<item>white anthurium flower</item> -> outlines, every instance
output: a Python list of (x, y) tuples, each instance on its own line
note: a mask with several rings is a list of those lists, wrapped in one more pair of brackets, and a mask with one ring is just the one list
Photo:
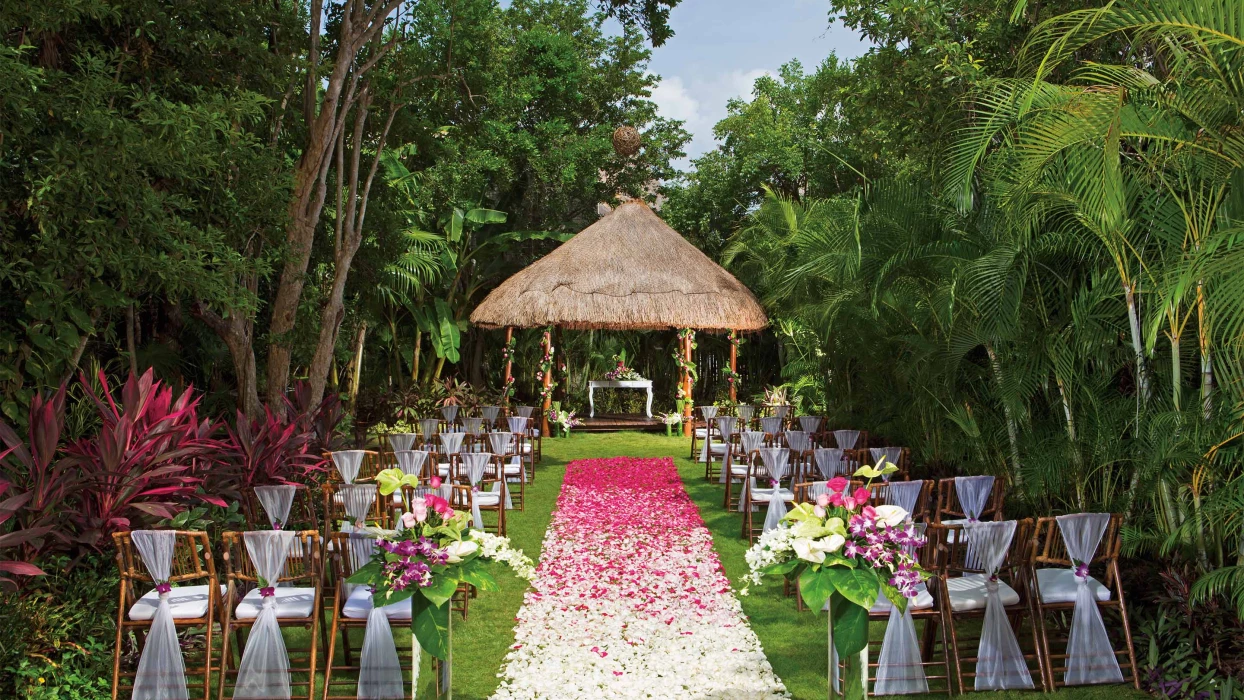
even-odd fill
[(466, 557), (472, 554), (480, 548), (478, 543), (471, 541), (457, 541), (449, 544), (446, 548), (448, 554), (447, 563), (453, 564), (460, 563)]
[(844, 536), (838, 534), (834, 534), (822, 541), (825, 547), (824, 551), (831, 553), (836, 552), (844, 546), (846, 541)]
[(825, 552), (816, 547), (818, 541), (810, 539), (802, 538), (794, 540), (793, 547), (797, 557), (803, 560), (815, 563), (822, 563), (825, 558)]
[(901, 524), (907, 519), (908, 515), (907, 511), (900, 506), (892, 505), (881, 505), (875, 507), (876, 517), (879, 522), (882, 522), (891, 527), (896, 527)]

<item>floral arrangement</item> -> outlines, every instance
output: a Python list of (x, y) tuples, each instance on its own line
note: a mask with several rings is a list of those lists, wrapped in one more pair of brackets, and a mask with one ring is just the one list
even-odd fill
[(508, 407), (509, 399), (514, 396), (516, 379), (512, 374), (511, 369), (516, 350), (517, 339), (511, 335), (502, 350), (502, 358), (506, 368), (506, 373), (504, 385), (501, 392), (501, 402)]
[[(692, 386), (698, 380), (698, 374), (696, 364), (684, 355), (684, 343), (689, 344), (692, 351), (697, 347), (694, 338), (695, 334), (693, 330), (685, 328), (678, 331), (677, 336), (680, 341), (678, 348), (672, 354), (680, 373), (690, 377)], [(681, 380), (677, 386), (676, 399), (681, 400), (690, 400), (686, 390)]]
[(669, 413), (659, 413), (657, 417), (660, 422), (665, 426), (667, 436), (672, 436), (672, 427), (681, 424), (683, 419), (681, 413), (677, 412), (671, 412)]
[[(461, 583), (468, 583), (483, 591), (498, 590), (497, 582), (485, 568), (485, 560), (506, 563), (519, 577), (530, 580), (534, 577), (534, 565), (521, 551), (510, 548), (508, 539), (469, 528), (471, 517), (469, 513), (454, 510), (446, 499), (433, 494), (410, 497), (403, 493), (403, 511), (397, 531), (378, 530), (378, 549), (371, 561), (353, 574), (347, 582), (372, 586), (374, 605), (389, 605), (410, 598), (412, 606), (411, 630), (421, 647), (439, 659), (446, 659), (448, 653), (449, 601)], [(379, 492), (388, 497), (403, 486), (420, 486), (418, 476), (403, 474), (399, 469), (385, 469), (376, 476)], [(432, 477), (432, 488), (440, 487), (439, 479)]]
[(641, 381), (645, 378), (635, 370), (626, 366), (626, 361), (625, 354), (613, 356), (615, 363), (615, 368), (605, 374), (605, 379), (609, 381)]
[[(537, 381), (542, 383), (539, 393), (541, 403), (551, 398), (558, 384), (553, 371), (554, 366), (553, 355), (555, 349), (552, 344), (552, 326), (544, 330), (542, 336), (543, 355), (536, 376)], [(548, 382), (547, 386), (543, 384), (547, 376)]]
[(560, 410), (556, 408), (551, 408), (548, 413), (548, 420), (552, 423), (558, 425), (564, 435), (568, 436), (571, 428), (582, 426), (582, 421), (577, 418), (574, 411)]
[[(848, 661), (847, 697), (863, 697), (859, 681), (858, 655), (868, 641), (868, 612), (882, 593), (902, 612), (909, 599), (917, 596), (919, 584), (927, 577), (915, 557), (915, 550), (925, 544), (925, 539), (910, 521), (908, 512), (896, 505), (869, 505), (870, 492), (866, 485), (847, 495), (849, 481), (841, 475), (827, 482), (831, 493), (819, 495), (815, 504), (799, 503), (783, 518), (782, 525), (764, 533), (745, 555), (750, 570), (746, 585), (759, 585), (766, 575), (780, 574), (797, 583), (803, 599), (817, 612), (830, 602), (832, 639), (840, 658)], [(875, 467), (863, 466), (854, 474), (869, 481), (898, 470), (883, 460)]]

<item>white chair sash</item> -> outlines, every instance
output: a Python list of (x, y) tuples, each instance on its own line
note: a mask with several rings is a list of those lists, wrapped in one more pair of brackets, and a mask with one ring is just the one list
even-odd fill
[(963, 526), (970, 548), (973, 544), (981, 560), (986, 582), (986, 609), (978, 648), (975, 684), (975, 690), (990, 690), (1034, 688), (1033, 680), (999, 595), (999, 585), (996, 575), (1007, 554), (1016, 529), (1016, 521), (967, 522)]
[[(401, 666), (387, 615), (383, 607), (374, 605), (368, 615), (359, 661), (360, 667), (356, 695), (361, 700), (399, 700), (405, 697)], [(369, 562), (376, 546), (376, 538), (369, 535), (353, 534), (348, 538), (352, 570), (356, 570)], [(413, 665), (417, 667), (419, 659), (416, 655)]]
[(977, 476), (955, 477), (955, 486), (956, 494), (963, 512), (967, 520), (971, 522), (978, 521), (992, 491), (995, 477), (987, 475)]
[(759, 449), (763, 446), (765, 432), (761, 431), (746, 431), (741, 433), (740, 439), (744, 457), (750, 457), (751, 453)]
[(736, 411), (738, 418), (746, 424), (750, 422), (754, 416), (754, 407), (750, 405), (742, 404), (737, 406)]
[(835, 430), (833, 433), (838, 448), (845, 449), (854, 449), (862, 431), (852, 430)]
[(500, 406), (482, 406), (480, 409), (481, 416), (487, 423), (491, 427), (495, 425), (500, 413)]
[(463, 419), (464, 431), (468, 434), (477, 436), (483, 434), (484, 419), (480, 417), (467, 417)]
[(844, 450), (840, 448), (819, 448), (814, 451), (814, 459), (818, 469), (822, 475), (827, 479), (831, 479), (840, 474), (845, 474), (847, 470), (844, 454)]
[(927, 680), (922, 663), (920, 646), (909, 605), (900, 614), (897, 607), (891, 607), (886, 629), (879, 655), (874, 692), (878, 695), (890, 695), (924, 693), (929, 693)]
[(444, 419), (448, 424), (452, 425), (455, 421), (457, 417), (459, 409), (459, 406), (455, 405), (443, 405), (440, 410)]
[(287, 559), (296, 534), (291, 531), (247, 531), (242, 534), (250, 558), (260, 579), (262, 606), (247, 638), (239, 667), (233, 698), (249, 700), (289, 699), (291, 694), (288, 653), (277, 617), (277, 605), (274, 588)]
[(461, 432), (444, 432), (439, 435), (440, 440), (445, 456), (460, 454), (465, 434)]
[(923, 489), (924, 481), (893, 481), (888, 483), (883, 491), (884, 499), (887, 504), (899, 506), (909, 514), (909, 519), (914, 519), (914, 510), (918, 502), (920, 494)]
[(488, 435), (490, 448), (494, 454), (503, 455), (510, 453), (512, 450), (512, 445), (515, 437), (513, 433), (507, 432), (490, 432)]
[(828, 481), (814, 481), (809, 484), (807, 491), (807, 498), (814, 501), (821, 495), (832, 495), (828, 485)]
[(341, 488), (341, 492), (343, 499), (343, 505), (347, 515), (349, 528), (343, 527), (343, 531), (349, 532), (361, 527), (365, 526), (367, 517), (372, 508), (377, 496), (378, 488), (375, 483), (357, 484), (346, 485)]
[(508, 425), (512, 433), (519, 434), (525, 434), (530, 417), (518, 416), (512, 416), (508, 418)]
[(795, 452), (803, 452), (809, 449), (811, 445), (810, 433), (802, 430), (797, 431), (787, 431), (785, 434), (788, 447)]
[(414, 448), (418, 436), (414, 433), (395, 433), (389, 435), (388, 440), (391, 450), (395, 452), (397, 451), (410, 450)]
[(430, 453), (426, 451), (406, 450), (394, 452), (397, 465), (403, 474), (412, 475), (419, 475), (424, 467)]
[[(726, 446), (727, 453), (731, 450), (732, 438), (736, 428), (737, 418), (733, 416), (725, 415), (726, 416), (718, 415), (715, 420), (721, 439)], [(720, 472), (719, 483), (725, 483), (727, 477), (726, 470), (726, 460), (723, 455), (723, 466)], [(706, 441), (705, 450), (706, 458), (712, 458), (707, 453), (707, 443)]]
[(535, 411), (535, 407), (531, 406), (518, 406), (516, 411), (519, 417), (527, 418), (529, 419), (533, 417)]
[(254, 489), (257, 498), (270, 521), (271, 527), (275, 530), (280, 530), (288, 521), (289, 515), (296, 492), (296, 486), (289, 484), (279, 485), (259, 486)]
[(431, 443), (436, 435), (439, 433), (439, 419), (433, 418), (425, 418), (419, 420), (420, 431), (423, 443)]
[(188, 700), (183, 654), (178, 640), (170, 602), (169, 580), (176, 543), (176, 533), (170, 530), (162, 531), (141, 530), (131, 532), (131, 539), (144, 565), (160, 592), (156, 610), (141, 654), (131, 697), (141, 700)]
[(780, 405), (774, 407), (774, 413), (776, 417), (783, 420), (787, 417), (792, 407), (788, 405)]
[(1085, 513), (1060, 516), (1056, 519), (1069, 555), (1075, 565), (1073, 569), (1077, 585), (1072, 623), (1067, 648), (1068, 657), (1064, 680), (1067, 685), (1079, 685), (1124, 682), (1117, 658), (1112, 648), (1094, 593), (1088, 584), (1089, 578), (1088, 564), (1094, 557), (1111, 519), (1110, 513)]
[(798, 420), (802, 431), (813, 435), (818, 429), (822, 419), (816, 416), (802, 416), (798, 418)]
[(772, 436), (776, 436), (781, 433), (782, 417), (778, 416), (767, 416), (760, 419), (761, 428), (763, 432)]
[(707, 424), (711, 423), (718, 413), (718, 407), (714, 405), (706, 405), (698, 407), (703, 418)]
[(760, 448), (761, 460), (770, 479), (771, 493), (762, 532), (777, 528), (787, 511), (785, 500), (782, 496), (780, 482), (785, 478), (789, 465), (790, 451), (784, 448)]
[(472, 488), (472, 515), (474, 528), (482, 530), (484, 526), (482, 516), (479, 508), (477, 495), (479, 482), (483, 479), (486, 469), (493, 456), (492, 453), (483, 452), (481, 453), (465, 453), (461, 455), (462, 464)]
[(332, 459), (343, 481), (348, 484), (352, 483), (357, 477), (366, 454), (365, 450), (348, 450), (344, 451), (331, 452)]

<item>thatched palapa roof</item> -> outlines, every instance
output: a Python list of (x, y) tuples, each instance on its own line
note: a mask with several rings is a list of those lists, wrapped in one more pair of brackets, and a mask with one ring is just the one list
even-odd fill
[(503, 282), (473, 311), (470, 322), (486, 328), (560, 326), (572, 329), (631, 329), (650, 330), (688, 328), (716, 331), (730, 330), (753, 331), (766, 327), (768, 318), (750, 290), (665, 223), (645, 203), (634, 201), (623, 204), (542, 258)]

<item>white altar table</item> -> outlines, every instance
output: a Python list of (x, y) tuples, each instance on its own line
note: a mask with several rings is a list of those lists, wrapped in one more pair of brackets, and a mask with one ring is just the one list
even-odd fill
[(647, 389), (646, 416), (652, 418), (652, 402), (653, 396), (651, 380), (609, 381), (602, 380), (588, 382), (590, 411), (589, 417), (594, 417), (594, 390), (598, 388), (605, 389)]

